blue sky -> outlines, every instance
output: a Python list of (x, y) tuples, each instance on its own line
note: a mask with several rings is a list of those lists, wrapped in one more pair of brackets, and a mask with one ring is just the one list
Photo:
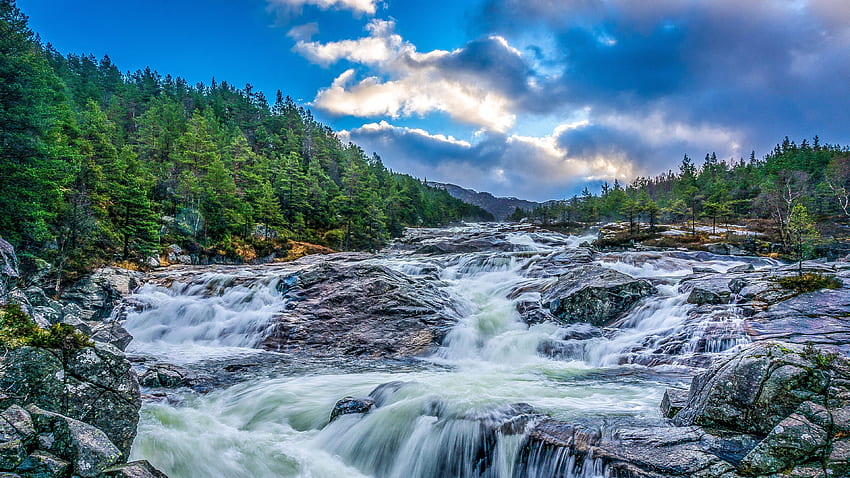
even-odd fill
[(590, 184), (653, 174), (676, 168), (684, 153), (700, 158), (712, 150), (723, 160), (764, 154), (786, 135), (798, 141), (818, 134), (824, 142), (850, 144), (850, 3), (846, 0), (473, 0), (438, 1), (364, 0), (140, 0), (119, 2), (100, 0), (17, 0), (36, 32), (62, 52), (107, 55), (124, 71), (149, 67), (194, 83), (225, 80), (240, 87), (249, 83), (272, 99), (277, 88), (311, 108), (316, 116), (368, 152), (379, 152), (388, 168), (485, 191), (537, 200), (568, 197)]

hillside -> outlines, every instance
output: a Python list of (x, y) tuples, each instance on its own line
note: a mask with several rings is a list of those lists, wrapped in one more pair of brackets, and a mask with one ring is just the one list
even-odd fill
[(173, 243), (195, 256), (249, 260), (287, 249), (289, 240), (307, 241), (341, 250), (375, 249), (408, 226), (439, 226), (462, 220), (489, 220), (493, 216), (413, 177), (389, 171), (377, 155), (369, 155), (353, 143), (344, 144), (333, 131), (279, 90), (271, 103), (250, 85), (239, 89), (226, 82), (190, 85), (185, 80), (147, 69), (125, 74), (107, 57), (64, 55), (41, 43), (13, 2), (0, 2), (0, 60), (3, 70), (0, 85), (0, 143), (3, 153), (0, 160), (0, 234), (24, 255), (48, 260), (56, 272), (85, 269), (93, 265), (120, 261), (147, 262)]
[(499, 221), (503, 221), (518, 209), (530, 211), (542, 205), (540, 203), (524, 200), (513, 197), (497, 197), (488, 192), (478, 192), (474, 190), (461, 187), (453, 184), (428, 181), (427, 185), (433, 187), (447, 191), (453, 197), (461, 200), (465, 202), (479, 207), (490, 213)]

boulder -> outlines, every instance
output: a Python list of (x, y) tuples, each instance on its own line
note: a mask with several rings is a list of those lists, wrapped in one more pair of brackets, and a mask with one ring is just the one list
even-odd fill
[(80, 307), (80, 313), (79, 318), (86, 321), (101, 320), (110, 317), (112, 311), (122, 298), (132, 293), (142, 282), (144, 275), (139, 272), (113, 267), (105, 267), (96, 271), (92, 274), (85, 277), (62, 293), (61, 297), (62, 303), (73, 303)]
[(61, 478), (65, 477), (71, 468), (71, 464), (45, 451), (37, 450), (28, 456), (14, 471), (19, 474), (14, 476), (19, 476), (37, 478)]
[(586, 322), (596, 326), (604, 326), (614, 321), (633, 307), (642, 298), (658, 292), (648, 281), (637, 279), (617, 271), (596, 265), (583, 265), (569, 271), (562, 275), (542, 291), (541, 303), (548, 308), (556, 319), (565, 323)]
[(155, 364), (147, 368), (144, 372), (139, 375), (139, 382), (141, 386), (153, 388), (175, 388), (191, 386), (196, 378), (196, 374), (184, 368), (169, 364)]
[(331, 412), (329, 422), (332, 422), (340, 416), (351, 414), (365, 414), (372, 410), (375, 406), (375, 401), (372, 399), (367, 397), (363, 398), (356, 398), (348, 396), (341, 399), (337, 402)]
[(10, 398), (2, 401), (2, 405), (32, 403), (41, 408), (83, 421), (101, 429), (126, 457), (134, 439), (141, 405), (138, 383), (129, 363), (120, 350), (105, 344), (62, 351), (31, 347), (22, 347), (10, 350), (0, 360), (0, 390)]
[(146, 460), (140, 460), (108, 468), (104, 470), (102, 476), (105, 478), (168, 478), (165, 474), (158, 470)]
[(690, 277), (683, 280), (679, 288), (680, 292), (684, 292), (691, 291), (686, 302), (697, 305), (710, 304), (727, 304), (731, 301), (730, 278), (720, 275)]
[(666, 389), (661, 401), (660, 408), (663, 416), (667, 418), (672, 418), (687, 404), (688, 394), (688, 390), (676, 389)]
[(783, 420), (751, 451), (742, 460), (739, 465), (739, 471), (743, 474), (751, 476), (778, 472), (792, 468), (799, 463), (808, 461), (819, 456), (823, 457), (829, 445), (830, 437), (826, 429), (816, 424), (811, 423), (806, 417), (798, 413), (794, 413)]
[(449, 295), (439, 287), (439, 282), (422, 277), (413, 278), (380, 265), (361, 262), (351, 264), (335, 260), (315, 262), (308, 258), (302, 263), (310, 265), (303, 270), (282, 278), (279, 287), (289, 302), (289, 308), (280, 316), (262, 346), (272, 351), (303, 352), (323, 356), (405, 357), (428, 353), (441, 343), (444, 336), (456, 323), (459, 316)]
[(771, 342), (756, 343), (730, 359), (722, 362), (707, 372), (694, 378), (691, 387), (687, 404), (674, 418), (676, 425), (697, 425), (765, 436), (804, 401), (811, 399), (822, 399), (827, 390), (832, 372), (825, 370), (818, 365), (818, 353), (801, 345)]
[[(73, 464), (74, 474), (84, 478), (97, 477), (105, 469), (115, 464), (122, 456), (121, 452), (108, 438), (102, 431), (90, 425), (59, 414), (46, 411), (31, 405), (27, 410), (32, 417), (37, 435), (38, 448), (67, 460)], [(17, 471), (22, 471), (20, 466)]]
[(27, 457), (29, 445), (34, 441), (35, 431), (32, 421), (27, 411), (17, 405), (13, 405), (0, 414), (0, 470), (13, 470)]

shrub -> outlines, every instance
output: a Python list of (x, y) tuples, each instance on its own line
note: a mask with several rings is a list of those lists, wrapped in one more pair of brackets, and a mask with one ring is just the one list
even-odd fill
[(842, 281), (834, 276), (824, 274), (816, 272), (810, 272), (805, 274), (782, 277), (777, 279), (777, 283), (784, 288), (794, 290), (800, 293), (805, 293), (823, 289), (836, 289), (842, 287)]
[(93, 345), (88, 337), (67, 324), (57, 323), (46, 329), (40, 328), (21, 308), (18, 304), (10, 304), (0, 309), (0, 346), (11, 348), (25, 346), (66, 349), (79, 348)]

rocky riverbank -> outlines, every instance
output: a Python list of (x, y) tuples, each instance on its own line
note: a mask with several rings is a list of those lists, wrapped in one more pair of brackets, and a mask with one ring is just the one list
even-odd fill
[[(133, 448), (142, 392), (162, 417), (207, 401), (200, 394), (250, 385), (260, 397), (282, 377), (318, 377), (328, 381), (373, 380), (370, 372), (403, 378), (331, 401), (315, 400), (276, 435), (310, 433), (317, 446), (370, 476), (383, 477), (410, 465), (416, 477), (555, 477), (592, 476), (736, 478), (746, 476), (839, 476), (849, 473), (844, 417), (850, 396), (847, 356), (850, 349), (850, 266), (843, 262), (806, 262), (802, 269), (836, 277), (835, 288), (802, 293), (784, 284), (798, 269), (767, 258), (675, 250), (599, 251), (586, 238), (568, 237), (523, 225), (414, 231), (378, 254), (348, 253), (305, 257), (292, 262), (251, 266), (176, 266), (142, 274), (108, 267), (95, 272), (53, 299), (38, 287), (6, 291), (41, 325), (68, 324), (94, 338), (95, 346), (57, 350), (20, 346), (4, 356), (0, 378), (11, 459), (0, 467), (25, 477), (36, 467), (56, 469), (52, 476), (162, 476), (147, 463), (123, 464), (131, 453), (138, 458), (158, 457), (156, 440), (153, 425), (143, 409), (144, 440)], [(462, 388), (447, 396), (429, 385), (457, 372), (460, 384), (493, 374), (515, 387), (536, 384), (527, 395), (507, 393), (483, 400)], [(631, 413), (627, 402), (618, 409), (615, 390), (659, 386), (654, 376), (673, 385), (663, 396), (652, 387), (638, 402), (661, 401), (661, 411)], [(596, 386), (589, 366), (609, 395), (589, 398), (585, 413), (550, 405), (588, 380)], [(45, 438), (56, 426), (88, 438), (62, 438), (86, 448), (81, 452)], [(176, 476), (195, 476), (172, 459), (161, 465)], [(243, 426), (253, 430), (256, 420), (268, 420), (265, 402), (251, 406), (266, 418), (250, 417)], [(510, 386), (499, 382), (477, 385), (479, 396)], [(243, 476), (236, 463), (220, 476)], [(298, 470), (255, 476), (302, 476)], [(677, 381), (694, 375), (689, 392)], [(207, 476), (205, 465), (196, 462), (198, 476)], [(238, 394), (229, 400), (239, 404), (247, 396)], [(191, 460), (197, 444), (181, 460)]]
[[(63, 478), (68, 476), (161, 478), (166, 476), (144, 461), (127, 463), (137, 430), (141, 397), (138, 381), (123, 351), (132, 338), (111, 316), (116, 305), (140, 284), (142, 274), (107, 267), (86, 278), (64, 292), (59, 300), (50, 299), (43, 289), (33, 285), (23, 290), (13, 286), (5, 291), (4, 302), (14, 302), (41, 327), (63, 323), (94, 339), (88, 344), (65, 342), (56, 346), (39, 344), (34, 346), (6, 343), (0, 362), (0, 433), (0, 474), (9, 477)], [(2, 268), (6, 284), (18, 277), (13, 253), (6, 256)], [(4, 327), (10, 327), (11, 308), (0, 311)]]

